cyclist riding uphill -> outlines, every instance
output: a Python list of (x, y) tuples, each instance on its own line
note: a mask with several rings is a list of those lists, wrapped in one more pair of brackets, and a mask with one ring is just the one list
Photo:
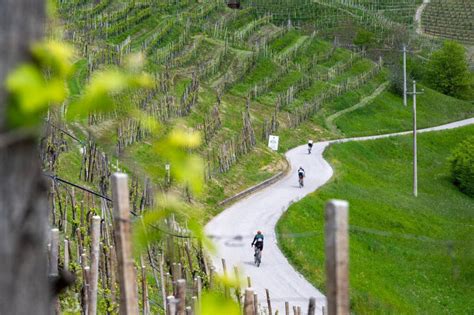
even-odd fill
[(297, 173), (298, 173), (299, 183), (300, 188), (303, 187), (303, 179), (305, 176), (305, 170), (300, 166)]
[(311, 154), (311, 152), (313, 145), (313, 140), (308, 140), (308, 154)]
[(264, 237), (261, 231), (257, 231), (257, 233), (254, 238), (252, 243), (251, 246), (255, 246), (257, 248), (261, 251), (263, 250)]

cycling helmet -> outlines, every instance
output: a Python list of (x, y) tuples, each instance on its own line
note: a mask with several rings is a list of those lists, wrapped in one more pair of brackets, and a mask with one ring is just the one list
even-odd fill
[(257, 230), (257, 234), (261, 234), (263, 233), (259, 230), (258, 232)]

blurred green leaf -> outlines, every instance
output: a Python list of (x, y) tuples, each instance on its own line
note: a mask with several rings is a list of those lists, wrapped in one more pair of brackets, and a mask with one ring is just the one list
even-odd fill
[(43, 68), (48, 68), (55, 72), (58, 76), (64, 78), (72, 74), (73, 68), (72, 58), (74, 54), (73, 49), (68, 45), (62, 42), (54, 41), (48, 41), (35, 44), (32, 49), (32, 52)]
[(132, 88), (148, 88), (153, 86), (153, 79), (150, 75), (143, 73), (135, 75), (126, 73), (115, 68), (97, 72), (92, 76), (89, 84), (85, 87), (84, 92), (80, 98), (69, 105), (67, 115), (69, 120), (79, 117), (84, 117), (93, 111), (102, 112), (113, 110), (115, 107), (115, 102), (114, 97)]
[(236, 302), (231, 299), (227, 299), (221, 294), (210, 292), (205, 292), (202, 296), (202, 304), (201, 315), (214, 315), (218, 314), (233, 315), (240, 315), (240, 310), (239, 306)]
[(180, 130), (174, 129), (166, 138), (154, 144), (154, 148), (156, 152), (172, 162), (171, 169), (171, 174), (178, 182), (187, 186), (195, 193), (197, 194), (202, 193), (204, 176), (204, 164), (202, 158), (197, 155), (189, 153), (189, 150), (196, 148), (201, 144), (201, 139), (199, 133), (195, 132), (187, 132)]

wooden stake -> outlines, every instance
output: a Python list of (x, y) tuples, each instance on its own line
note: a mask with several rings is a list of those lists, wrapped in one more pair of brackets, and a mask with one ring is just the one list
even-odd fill
[(331, 200), (326, 204), (325, 217), (325, 240), (326, 262), (327, 301), (328, 315), (342, 315), (349, 314), (348, 273), (348, 202), (340, 200)]
[(271, 302), (270, 298), (269, 291), (268, 289), (265, 289), (266, 293), (267, 304), (268, 308), (269, 314), (272, 314), (272, 309)]
[(258, 313), (258, 297), (257, 293), (254, 293), (254, 302), (253, 300), (254, 306), (254, 314), (257, 315)]
[(199, 315), (200, 314), (199, 309), (198, 298), (195, 296), (193, 296), (192, 299), (192, 306), (191, 304), (193, 314), (195, 315)]
[(117, 257), (116, 259), (116, 254), (114, 246), (109, 246), (110, 252), (110, 276), (111, 274), (110, 281), (110, 289), (112, 300), (112, 302), (116, 302), (116, 274), (117, 270), (116, 265)]
[(91, 239), (91, 261), (89, 289), (89, 310), (88, 315), (95, 315), (97, 312), (97, 296), (98, 282), (99, 262), (100, 252), (99, 254), (100, 231), (100, 224), (101, 218), (98, 216), (93, 216), (92, 220)]
[(202, 285), (202, 281), (200, 276), (198, 276), (194, 279), (195, 281), (195, 292), (198, 300), (200, 301), (201, 297)]
[(52, 229), (51, 230), (51, 240), (50, 257), (49, 272), (50, 276), (58, 276), (58, 264), (59, 242), (59, 229), (55, 228), (54, 228)]
[(251, 286), (251, 280), (250, 276), (247, 276), (247, 282), (249, 289)]
[(168, 296), (167, 299), (166, 307), (167, 315), (176, 315), (176, 304), (175, 297), (173, 296)]
[(164, 271), (163, 264), (164, 266), (164, 257), (162, 253), (160, 256), (160, 265), (159, 263), (160, 273), (161, 291), (162, 295), (163, 303), (164, 306), (166, 303), (166, 285)]
[(235, 293), (239, 306), (241, 305), (241, 290), (240, 283), (239, 274), (237, 266), (234, 266), (234, 272), (236, 280), (238, 283), (238, 284), (235, 289)]
[(90, 271), (90, 267), (88, 266), (84, 266), (83, 269), (83, 308), (84, 314), (89, 314), (89, 283)]
[(177, 280), (177, 301), (178, 305), (177, 310), (177, 315), (186, 315), (185, 312), (185, 308), (186, 300), (185, 302), (186, 296), (186, 282), (184, 279), (181, 279)]
[(115, 228), (114, 233), (116, 246), (120, 289), (120, 314), (138, 314), (138, 299), (136, 289), (136, 277), (132, 252), (131, 233), (130, 211), (128, 183), (128, 175), (121, 173), (116, 173), (112, 175), (112, 190)]
[[(224, 258), (222, 258), (222, 262), (224, 277), (226, 278), (228, 277), (226, 265), (226, 262)], [(226, 298), (229, 298), (230, 295), (228, 286), (225, 283), (224, 286), (224, 294)]]
[(285, 315), (290, 315), (289, 306), (289, 302), (285, 302)]
[(145, 263), (144, 265), (143, 257), (141, 257), (141, 280), (142, 300), (142, 309), (143, 315), (147, 315), (150, 314), (150, 309), (148, 291), (147, 283), (146, 268)]
[(66, 238), (64, 241), (64, 270), (68, 270), (69, 268), (69, 263), (70, 259), (69, 254), (69, 242)]
[(214, 272), (214, 268), (215, 267), (211, 266), (209, 274), (209, 288), (212, 289), (214, 284), (213, 282)]
[(315, 315), (316, 304), (316, 300), (313, 296), (312, 298), (310, 298), (309, 302), (308, 311), (308, 315)]
[(254, 292), (252, 288), (246, 288), (245, 292), (244, 305), (244, 315), (257, 315), (253, 312), (255, 311), (254, 306)]

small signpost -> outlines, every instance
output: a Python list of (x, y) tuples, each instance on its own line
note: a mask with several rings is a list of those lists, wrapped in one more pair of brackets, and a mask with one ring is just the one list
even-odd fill
[(278, 149), (279, 140), (279, 136), (275, 136), (271, 135), (269, 137), (268, 148), (269, 146), (272, 150), (277, 151)]
[(166, 181), (167, 185), (170, 185), (170, 179), (171, 181), (170, 174), (170, 163), (166, 163), (165, 165), (166, 177)]

